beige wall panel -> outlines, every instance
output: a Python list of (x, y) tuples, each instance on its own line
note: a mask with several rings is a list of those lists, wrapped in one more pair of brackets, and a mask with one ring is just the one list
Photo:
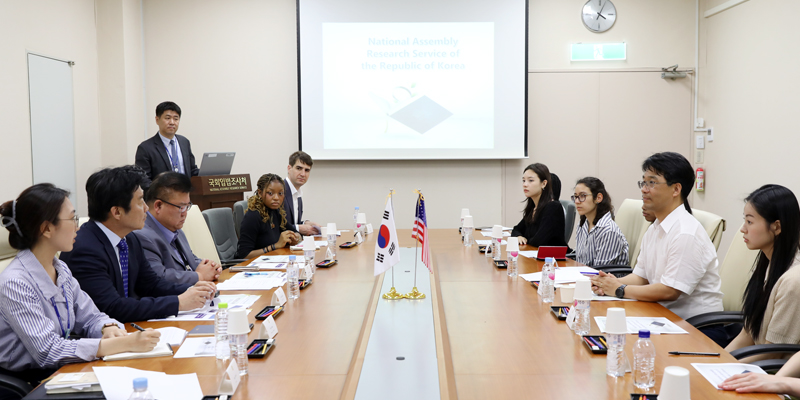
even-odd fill
[[(699, 116), (705, 118), (706, 126), (714, 126), (715, 140), (707, 144), (704, 168), (706, 169), (706, 191), (695, 196), (695, 206), (719, 214), (728, 221), (728, 229), (720, 246), (720, 255), (727, 251), (732, 237), (731, 231), (738, 229), (742, 222), (743, 200), (750, 192), (767, 183), (781, 184), (800, 194), (797, 152), (800, 146), (797, 124), (798, 107), (800, 107), (800, 79), (796, 73), (800, 58), (797, 52), (796, 18), (787, 10), (797, 6), (796, 2), (789, 0), (764, 0), (746, 2), (708, 18), (701, 17), (700, 44)], [(703, 11), (715, 6), (717, 2), (700, 1)]]
[[(0, 119), (3, 123), (3, 129), (0, 135), (0, 171), (4, 171), (0, 190), (0, 202), (14, 198), (24, 189), (32, 184), (30, 134), (30, 118), (28, 98), (27, 51), (60, 59), (76, 61), (72, 68), (73, 76), (75, 124), (76, 167), (78, 186), (83, 187), (83, 182), (100, 162), (100, 136), (97, 112), (98, 107), (97, 36), (95, 28), (94, 0), (61, 1), (50, 0), (45, 1), (3, 1), (0, 7), (0, 63)], [(86, 212), (85, 191), (77, 193), (79, 205), (78, 212), (84, 216)]]

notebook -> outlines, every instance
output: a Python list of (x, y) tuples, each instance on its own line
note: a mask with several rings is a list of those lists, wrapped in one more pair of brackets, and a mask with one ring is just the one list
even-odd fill
[(148, 352), (128, 352), (120, 353), (103, 357), (103, 361), (114, 361), (134, 359), (168, 356), (172, 356), (174, 354), (171, 345), (164, 340), (164, 335), (162, 339), (154, 349)]
[(82, 372), (78, 373), (60, 373), (44, 384), (47, 394), (73, 393), (88, 392), (97, 392), (102, 390), (96, 375), (92, 372)]

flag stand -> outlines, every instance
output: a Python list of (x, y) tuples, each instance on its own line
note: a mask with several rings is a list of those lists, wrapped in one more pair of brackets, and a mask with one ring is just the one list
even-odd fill
[[(392, 286), (389, 292), (383, 294), (382, 297), (384, 299), (391, 300), (395, 300), (404, 298), (405, 296), (397, 292), (394, 286), (394, 269), (393, 267), (391, 268), (392, 272)], [(391, 198), (392, 194), (394, 193), (393, 189), (390, 189), (390, 192), (389, 197)], [(393, 201), (392, 203), (392, 208), (393, 206)], [(392, 209), (392, 213), (393, 215), (393, 211)]]
[[(418, 238), (415, 238), (415, 255), (414, 278), (414, 285), (412, 291), (402, 296), (408, 299), (423, 299), (427, 296), (417, 290), (416, 283), (417, 274), (418, 252), (418, 246), (419, 242)], [(421, 192), (418, 188), (417, 193), (419, 194), (417, 203), (417, 207), (419, 207), (420, 200), (422, 196)]]

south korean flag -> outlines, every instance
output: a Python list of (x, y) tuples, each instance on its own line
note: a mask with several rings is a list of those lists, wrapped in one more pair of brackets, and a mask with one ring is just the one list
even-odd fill
[(378, 231), (378, 235), (376, 243), (375, 254), (374, 274), (377, 276), (391, 268), (400, 261), (399, 254), (399, 246), (397, 241), (397, 237), (394, 220), (392, 203), (390, 197), (386, 204), (386, 207), (382, 217), (382, 223)]

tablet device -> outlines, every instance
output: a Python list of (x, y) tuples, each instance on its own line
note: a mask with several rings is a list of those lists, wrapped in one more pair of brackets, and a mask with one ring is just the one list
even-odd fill
[(563, 246), (542, 246), (538, 248), (537, 257), (536, 255), (537, 260), (545, 260), (545, 258), (550, 257), (554, 258), (557, 260), (562, 261), (566, 260), (566, 254), (569, 247)]

